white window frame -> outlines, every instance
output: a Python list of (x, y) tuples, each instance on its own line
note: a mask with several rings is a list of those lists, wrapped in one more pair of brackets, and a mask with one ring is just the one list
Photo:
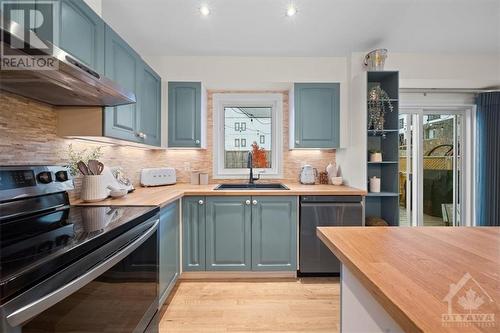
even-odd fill
[(271, 107), (272, 111), (272, 125), (271, 146), (272, 148), (271, 161), (272, 168), (254, 168), (254, 173), (261, 175), (261, 178), (283, 178), (282, 166), (283, 140), (283, 98), (282, 94), (276, 93), (215, 93), (213, 96), (213, 115), (214, 119), (213, 126), (213, 144), (214, 149), (213, 162), (213, 179), (244, 179), (248, 178), (249, 171), (247, 168), (235, 169), (226, 169), (224, 166), (224, 153), (225, 149), (224, 134), (224, 107)]

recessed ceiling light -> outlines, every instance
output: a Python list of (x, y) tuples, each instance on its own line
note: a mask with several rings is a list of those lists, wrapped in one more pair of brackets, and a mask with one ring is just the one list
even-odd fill
[(295, 15), (296, 15), (297, 11), (296, 7), (293, 5), (289, 5), (289, 7), (288, 7), (286, 12), (286, 16), (291, 17)]
[(208, 6), (206, 5), (202, 5), (199, 10), (200, 10), (200, 13), (204, 16), (208, 16), (210, 14), (210, 10)]

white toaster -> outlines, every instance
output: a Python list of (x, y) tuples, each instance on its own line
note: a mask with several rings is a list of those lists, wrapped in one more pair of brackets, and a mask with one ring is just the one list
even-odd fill
[(170, 168), (164, 167), (166, 168), (146, 168), (141, 170), (141, 174), (140, 181), (142, 186), (153, 186), (170, 185), (176, 183), (176, 171), (174, 168)]

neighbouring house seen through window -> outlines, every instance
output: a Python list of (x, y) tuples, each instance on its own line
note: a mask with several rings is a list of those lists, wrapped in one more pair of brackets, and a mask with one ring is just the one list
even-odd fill
[(253, 162), (255, 168), (272, 168), (272, 162), (271, 156), (272, 150), (271, 144), (272, 118), (272, 107), (235, 107), (224, 106), (224, 135), (225, 149), (224, 153), (225, 159), (224, 164), (224, 168), (229, 169), (237, 169), (246, 168), (247, 158), (248, 153), (251, 149), (254, 155)]

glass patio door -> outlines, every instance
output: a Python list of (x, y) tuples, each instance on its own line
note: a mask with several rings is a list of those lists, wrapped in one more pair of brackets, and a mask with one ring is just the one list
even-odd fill
[(400, 204), (400, 226), (455, 226), (462, 225), (461, 216), (461, 204), (463, 200), (464, 168), (464, 115), (463, 110), (427, 109), (404, 110), (408, 113), (401, 113), (399, 117), (399, 144)]

